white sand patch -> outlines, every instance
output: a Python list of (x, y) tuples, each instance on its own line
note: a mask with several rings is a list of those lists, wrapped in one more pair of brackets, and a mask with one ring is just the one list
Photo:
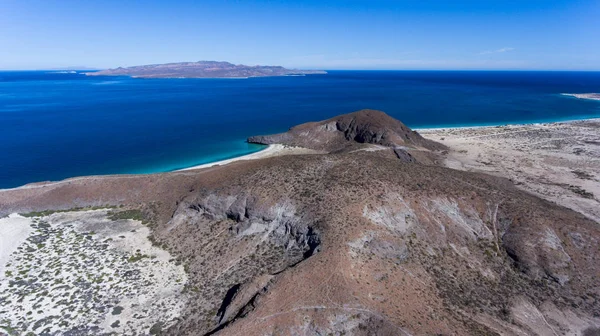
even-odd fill
[(0, 219), (0, 279), (4, 274), (6, 264), (9, 260), (11, 254), (17, 250), (17, 247), (23, 243), (33, 229), (30, 225), (32, 223), (31, 219), (16, 214), (12, 214), (8, 217)]
[(300, 147), (286, 146), (279, 144), (274, 144), (272, 145), (268, 145), (266, 149), (250, 154), (234, 158), (201, 165), (191, 167), (179, 170), (179, 171), (183, 171), (187, 170), (207, 168), (217, 166), (221, 166), (238, 161), (251, 160), (261, 159), (271, 157), (287, 155), (314, 154), (324, 154), (325, 152)]
[(8, 326), (19, 333), (82, 334), (89, 335), (111, 333), (122, 335), (149, 334), (151, 327), (155, 330), (167, 328), (175, 323), (188, 299), (183, 288), (188, 279), (183, 266), (177, 265), (168, 252), (153, 246), (148, 239), (149, 229), (139, 221), (127, 219), (111, 220), (109, 209), (57, 213), (47, 216), (28, 219), (31, 229), (8, 259), (5, 273), (0, 276), (0, 325)]
[(446, 144), (450, 148), (444, 164), (450, 168), (467, 171), (476, 171), (504, 177), (513, 181), (519, 188), (555, 203), (572, 209), (595, 221), (600, 223), (600, 134), (599, 129), (600, 119), (592, 119), (583, 121), (490, 127), (425, 130), (419, 131), (425, 138)]

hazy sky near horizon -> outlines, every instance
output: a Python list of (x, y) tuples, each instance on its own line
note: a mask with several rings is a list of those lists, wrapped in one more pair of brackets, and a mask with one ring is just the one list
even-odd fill
[(88, 67), (103, 68), (158, 63), (205, 60), (221, 60), (245, 64), (281, 65), (289, 67), (329, 69), (515, 69), (600, 70), (600, 0), (594, 0), (394, 0), (223, 1), (212, 0), (194, 1), (142, 1), (114, 0), (92, 1), (66, 0), (0, 0), (0, 69), (44, 69), (70, 67)]

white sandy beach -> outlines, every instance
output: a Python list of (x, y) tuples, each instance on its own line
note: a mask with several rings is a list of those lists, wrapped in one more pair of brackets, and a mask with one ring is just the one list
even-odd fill
[(581, 99), (596, 100), (600, 101), (600, 93), (586, 93), (576, 94), (564, 93), (561, 95), (569, 96)]
[(511, 128), (532, 127), (547, 126), (577, 123), (582, 122), (600, 122), (600, 118), (595, 118), (570, 119), (561, 121), (555, 121), (523, 123), (512, 123), (493, 125), (469, 126), (456, 126), (440, 127), (412, 128), (413, 130), (418, 132), (424, 136), (429, 133), (436, 133), (442, 131), (470, 131), (494, 129), (504, 129)]
[(253, 160), (285, 155), (314, 154), (323, 154), (324, 152), (298, 147), (285, 146), (278, 144), (270, 145), (265, 149), (257, 152), (242, 156), (224, 160), (200, 165), (182, 169), (177, 171), (183, 171), (200, 169), (229, 164), (238, 161)]

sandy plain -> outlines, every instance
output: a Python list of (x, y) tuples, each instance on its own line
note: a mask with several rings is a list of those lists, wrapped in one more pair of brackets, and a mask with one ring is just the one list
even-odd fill
[(600, 119), (590, 119), (580, 121), (487, 127), (427, 129), (418, 130), (425, 137), (442, 143), (450, 147), (445, 160), (445, 166), (466, 171), (477, 171), (507, 178), (514, 182), (519, 188), (579, 212), (600, 224)]

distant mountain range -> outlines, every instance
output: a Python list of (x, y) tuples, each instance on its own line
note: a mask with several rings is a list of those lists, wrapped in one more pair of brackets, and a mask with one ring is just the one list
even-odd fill
[(158, 64), (137, 66), (104, 70), (96, 72), (87, 73), (88, 76), (127, 76), (139, 78), (243, 78), (252, 77), (285, 76), (317, 74), (326, 74), (326, 71), (314, 70), (301, 70), (289, 69), (279, 66), (258, 66), (236, 65), (228, 62), (210, 61), (201, 61), (197, 62), (189, 62)]

